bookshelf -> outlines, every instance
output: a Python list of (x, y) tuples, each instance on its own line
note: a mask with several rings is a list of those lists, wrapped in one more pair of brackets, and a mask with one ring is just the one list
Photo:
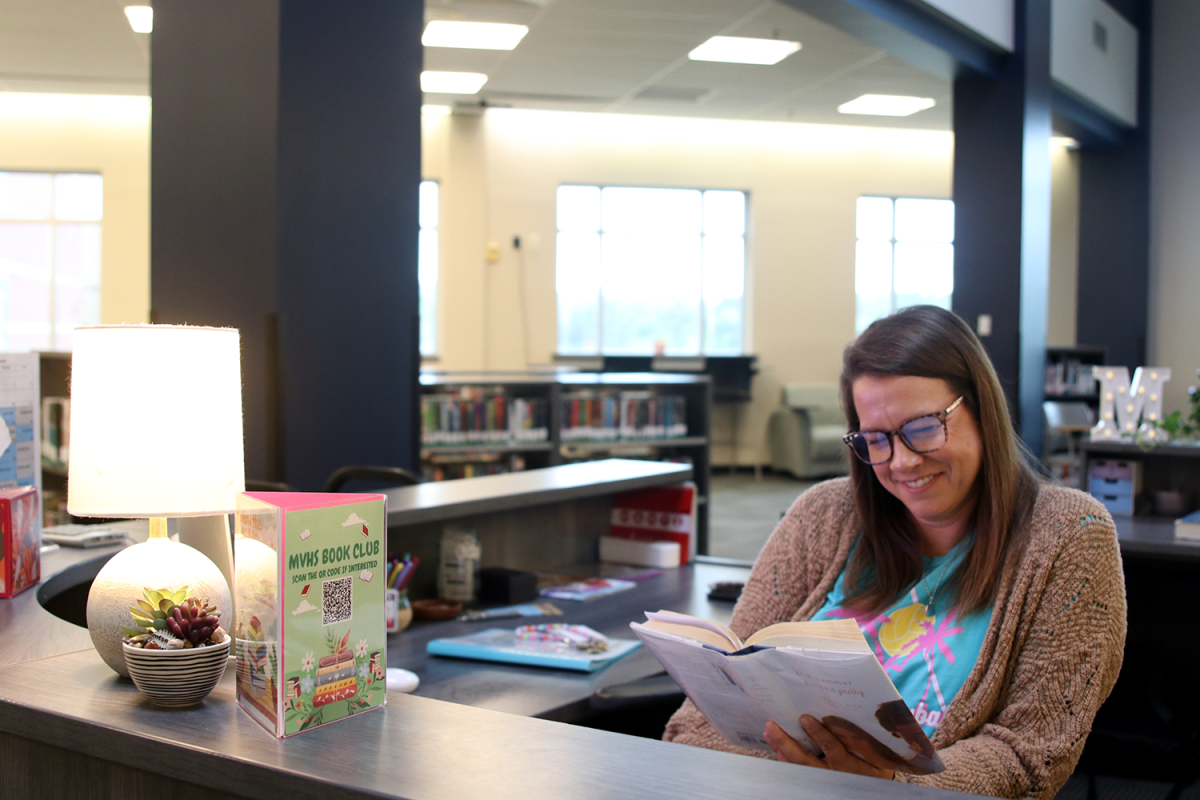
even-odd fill
[(1107, 349), (1102, 347), (1076, 346), (1078, 347), (1055, 347), (1047, 348), (1045, 366), (1046, 373), (1044, 391), (1045, 399), (1062, 401), (1079, 400), (1095, 406), (1099, 400), (1095, 383), (1091, 376), (1091, 367), (1099, 365), (1104, 365), (1107, 359)]
[[(697, 549), (707, 553), (710, 482), (711, 378), (706, 375), (659, 373), (587, 373), (563, 371), (557, 372), (427, 372), (420, 375), (422, 423), (421, 470), (426, 480), (443, 480), (519, 471), (608, 458), (626, 458), (690, 463), (697, 488)], [(526, 413), (512, 414), (516, 408), (524, 408)]]
[[(69, 432), (59, 419), (59, 432), (52, 432), (45, 417), (42, 400), (49, 398), (70, 398), (69, 382), (71, 363), (71, 352), (39, 352), (39, 404), (35, 413), (42, 414), (41, 435), (44, 441), (61, 437), (64, 445), (69, 441)], [(65, 460), (52, 459), (44, 449), (43, 444), (39, 443), (42, 479), (43, 524), (58, 524), (69, 521), (66, 509), (66, 495), (67, 465)]]

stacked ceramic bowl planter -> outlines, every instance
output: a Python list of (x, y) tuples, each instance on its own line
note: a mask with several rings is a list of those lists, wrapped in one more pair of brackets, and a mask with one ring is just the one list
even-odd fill
[(204, 647), (173, 650), (148, 650), (122, 644), (126, 666), (135, 685), (154, 705), (162, 707), (185, 707), (198, 704), (212, 691), (224, 673), (230, 648), (231, 640), (227, 637), (223, 643)]

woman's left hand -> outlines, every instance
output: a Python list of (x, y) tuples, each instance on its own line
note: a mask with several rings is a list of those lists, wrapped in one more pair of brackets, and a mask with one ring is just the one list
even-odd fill
[(864, 775), (890, 780), (894, 779), (894, 770), (884, 765), (871, 762), (849, 751), (843, 742), (833, 733), (816, 719), (808, 715), (801, 715), (800, 722), (808, 736), (824, 754), (824, 758), (811, 755), (773, 721), (769, 721), (764, 732), (765, 738), (780, 761)]

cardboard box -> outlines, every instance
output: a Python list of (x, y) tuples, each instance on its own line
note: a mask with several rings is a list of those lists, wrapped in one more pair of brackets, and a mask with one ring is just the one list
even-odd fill
[(41, 547), (38, 494), (34, 486), (0, 489), (0, 598), (9, 598), (35, 585), (40, 581)]
[(386, 498), (380, 494), (252, 493), (239, 494), (235, 528), (236, 612), (233, 634), (237, 661), (237, 702), (248, 714), (277, 737), (286, 737), (383, 706), (386, 701), (385, 591), (387, 574), (386, 541)]

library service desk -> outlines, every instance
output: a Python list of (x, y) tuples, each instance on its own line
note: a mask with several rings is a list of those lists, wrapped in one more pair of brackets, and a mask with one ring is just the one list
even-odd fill
[[(389, 664), (417, 671), (422, 684), (413, 696), (389, 691), (386, 707), (284, 740), (275, 739), (235, 706), (232, 668), (202, 705), (168, 712), (151, 706), (131, 683), (112, 672), (91, 647), (87, 631), (45, 610), (75, 593), (76, 605), (87, 599), (83, 589), (117, 548), (57, 551), (43, 558), (43, 584), (0, 604), (0, 797), (183, 798), (269, 797), (358, 798), (409, 798), (425, 800), (689, 797), (721, 799), (738, 796), (877, 798), (938, 798), (952, 793), (699, 749), (563, 723), (582, 714), (594, 689), (658, 672), (657, 662), (642, 649), (596, 673), (584, 674), (426, 657), (423, 644), (430, 638), (466, 632), (468, 622), (420, 623), (389, 639)], [(584, 504), (623, 489), (678, 481), (686, 466), (611, 462), (513, 481), (462, 480), (459, 486), (389, 490), (389, 536), (402, 535), (406, 525), (471, 517), (484, 528), (487, 514), (533, 513), (554, 504)], [(558, 619), (591, 625), (610, 635), (628, 635), (627, 622), (642, 618), (642, 611), (664, 608), (728, 618), (729, 606), (705, 600), (709, 582), (745, 578), (744, 567), (696, 564), (642, 579), (632, 591), (587, 603), (560, 602), (566, 613)]]

